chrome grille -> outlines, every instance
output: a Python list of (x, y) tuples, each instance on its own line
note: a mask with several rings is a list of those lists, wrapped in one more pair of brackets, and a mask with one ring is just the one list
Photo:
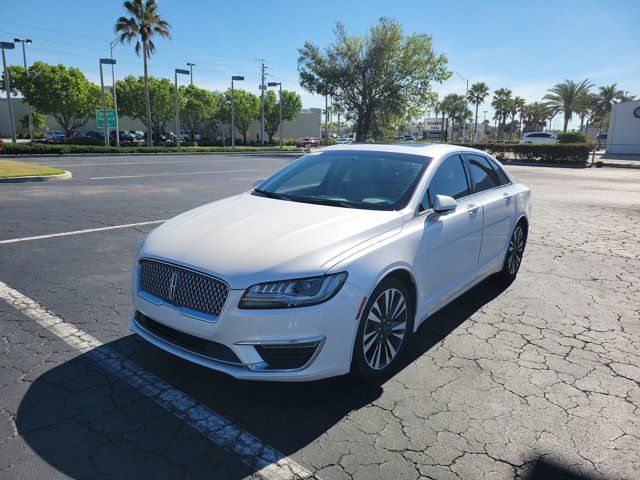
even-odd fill
[(139, 263), (139, 289), (148, 294), (176, 307), (188, 309), (210, 315), (218, 316), (222, 310), (228, 297), (229, 289), (225, 283), (213, 277), (181, 267), (157, 261), (142, 258)]

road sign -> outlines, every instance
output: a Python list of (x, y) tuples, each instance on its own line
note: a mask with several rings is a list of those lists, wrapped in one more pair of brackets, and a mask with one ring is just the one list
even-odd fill
[[(107, 125), (108, 128), (116, 128), (116, 113), (115, 109), (106, 109)], [(96, 114), (97, 128), (102, 130), (104, 127), (103, 116), (102, 109), (96, 110)]]

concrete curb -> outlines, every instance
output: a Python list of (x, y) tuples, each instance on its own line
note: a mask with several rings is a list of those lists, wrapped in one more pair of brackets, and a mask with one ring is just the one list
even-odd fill
[(38, 182), (53, 181), (71, 179), (73, 175), (68, 171), (64, 171), (64, 173), (56, 175), (32, 176), (18, 177), (14, 177), (0, 178), (0, 183), (13, 183), (34, 182)]

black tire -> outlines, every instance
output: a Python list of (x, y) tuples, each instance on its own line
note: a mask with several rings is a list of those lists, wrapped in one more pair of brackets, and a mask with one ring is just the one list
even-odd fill
[[(362, 313), (355, 341), (351, 370), (352, 374), (363, 379), (369, 380), (384, 377), (396, 367), (410, 340), (413, 330), (415, 312), (410, 293), (406, 285), (398, 279), (392, 278), (386, 278), (378, 285), (371, 295)], [(388, 298), (389, 302), (391, 308), (386, 307)]]
[(528, 231), (526, 224), (522, 219), (516, 225), (511, 235), (502, 269), (498, 274), (498, 279), (509, 282), (515, 280), (522, 261), (526, 245)]

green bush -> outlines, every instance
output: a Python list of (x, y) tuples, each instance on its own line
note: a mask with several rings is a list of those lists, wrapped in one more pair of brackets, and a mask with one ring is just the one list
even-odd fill
[[(175, 153), (179, 151), (176, 146), (156, 146), (152, 147), (140, 146), (126, 146), (118, 147), (114, 146), (106, 147), (102, 145), (47, 144), (41, 143), (10, 143), (3, 146), (2, 153), (9, 155), (13, 154), (18, 155), (65, 154), (94, 154), (117, 153), (123, 154), (146, 153)], [(227, 152), (231, 151), (231, 147), (206, 147), (199, 146), (195, 147), (185, 147), (180, 149), (181, 152), (189, 153), (196, 152)], [(273, 152), (281, 151), (278, 146), (270, 147), (256, 147), (236, 146), (235, 151), (242, 152), (256, 152), (260, 151)], [(302, 152), (303, 150), (299, 148), (284, 147), (287, 152)]]
[(587, 139), (583, 133), (576, 131), (568, 131), (566, 132), (561, 132), (557, 134), (557, 139), (558, 143), (564, 144), (577, 143), (586, 143)]
[(590, 146), (586, 143), (560, 144), (530, 144), (508, 143), (496, 143), (457, 143), (457, 145), (465, 146), (478, 149), (485, 151), (501, 161), (571, 165), (586, 165), (589, 158), (590, 150)]

